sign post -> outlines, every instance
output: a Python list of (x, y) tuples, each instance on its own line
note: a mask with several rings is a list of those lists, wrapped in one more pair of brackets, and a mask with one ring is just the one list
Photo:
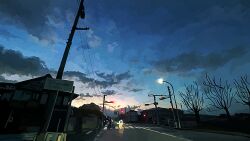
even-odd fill
[(61, 80), (49, 78), (47, 78), (45, 82), (44, 89), (55, 91), (56, 91), (56, 95), (54, 96), (52, 106), (48, 108), (49, 112), (47, 113), (49, 113), (48, 118), (47, 117), (44, 127), (43, 131), (44, 130), (46, 132), (48, 130), (50, 123), (54, 110), (56, 103), (58, 95), (60, 91), (63, 92), (72, 92), (73, 90), (73, 81)]

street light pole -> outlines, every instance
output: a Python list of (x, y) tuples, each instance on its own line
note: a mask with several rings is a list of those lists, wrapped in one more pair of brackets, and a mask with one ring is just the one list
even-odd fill
[[(173, 94), (176, 108), (176, 113), (178, 125), (176, 126), (179, 128), (181, 128), (180, 120), (179, 115), (177, 104), (175, 97), (173, 85), (169, 82), (165, 81), (162, 81), (170, 85), (173, 91)], [(174, 112), (172, 100), (171, 96), (172, 98), (172, 96), (169, 86), (168, 87), (169, 94), (170, 100), (170, 101), (173, 111)], [(175, 117), (174, 115), (174, 119), (176, 123)]]
[[(181, 128), (180, 120), (179, 115), (177, 104), (174, 92), (174, 90), (173, 86), (170, 82), (166, 81), (165, 81), (161, 78), (157, 80), (159, 84), (160, 83), (161, 84), (166, 83), (170, 85), (172, 89), (175, 103), (176, 110), (176, 114), (178, 122), (177, 127), (180, 128)], [(172, 108), (174, 121), (176, 122), (176, 120), (174, 112), (173, 104), (172, 99), (172, 95), (170, 89), (170, 88), (168, 85), (167, 88), (169, 93), (170, 103)]]
[(172, 110), (174, 122), (176, 123), (176, 120), (174, 110), (172, 99), (170, 88), (171, 87), (167, 86), (169, 94), (170, 102), (172, 109), (171, 107)]
[(175, 95), (176, 94), (173, 94), (176, 108), (177, 117), (178, 123), (178, 127), (181, 128), (180, 118), (179, 114), (176, 100)]

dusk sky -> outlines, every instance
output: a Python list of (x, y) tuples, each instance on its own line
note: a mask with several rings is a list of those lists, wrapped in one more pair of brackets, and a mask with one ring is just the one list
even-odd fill
[[(212, 76), (220, 77), (232, 83), (234, 79), (238, 79), (245, 74), (249, 75), (250, 69), (250, 0), (244, 0), (85, 0), (86, 19), (79, 21), (78, 27), (90, 27), (89, 31), (76, 31), (64, 73), (64, 79), (73, 80), (76, 87), (75, 92), (83, 96), (73, 102), (73, 106), (80, 106), (85, 103), (94, 102), (98, 104), (102, 102), (102, 93), (109, 94), (106, 100), (115, 100), (115, 105), (130, 106), (153, 102), (152, 97), (148, 97), (148, 93), (167, 94), (166, 85), (160, 85), (155, 82), (159, 78), (163, 78), (173, 84), (178, 102), (180, 103), (179, 91), (182, 91), (185, 85), (197, 80), (200, 84), (207, 73)], [(44, 75), (50, 72), (54, 77), (59, 66), (78, 6), (79, 0), (1, 0), (0, 7), (0, 81), (7, 82), (16, 82)], [(240, 112), (248, 110), (247, 106), (235, 103), (231, 108), (231, 112)], [(169, 107), (169, 100), (159, 102), (159, 107)], [(141, 106), (142, 109), (150, 107)]]

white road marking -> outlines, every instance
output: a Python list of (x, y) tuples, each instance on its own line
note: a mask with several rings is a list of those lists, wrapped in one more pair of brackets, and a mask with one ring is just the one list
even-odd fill
[(107, 127), (104, 127), (104, 130), (107, 130)]
[(94, 131), (88, 131), (86, 134), (88, 135), (89, 134), (93, 132)]
[(177, 136), (166, 133), (157, 131), (155, 130), (150, 129), (146, 127), (137, 127), (135, 128), (142, 129), (153, 132), (157, 133), (168, 136), (175, 138), (182, 139), (180, 140), (192, 141), (190, 140), (185, 138), (177, 137)]

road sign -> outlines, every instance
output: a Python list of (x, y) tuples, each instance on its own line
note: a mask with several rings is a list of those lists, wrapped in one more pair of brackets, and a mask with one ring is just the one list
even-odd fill
[(47, 78), (45, 82), (44, 89), (51, 90), (53, 90), (65, 92), (72, 92), (73, 88), (73, 83), (74, 83), (73, 81), (63, 80), (48, 78)]

